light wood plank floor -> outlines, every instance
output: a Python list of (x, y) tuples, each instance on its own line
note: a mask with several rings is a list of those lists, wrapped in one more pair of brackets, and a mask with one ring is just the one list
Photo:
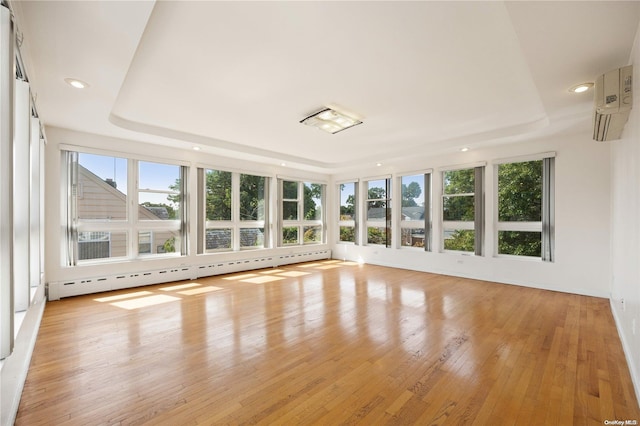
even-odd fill
[(52, 425), (148, 424), (152, 425), (233, 424), (420, 424), (500, 425), (504, 424), (559, 425), (584, 424), (603, 425), (604, 420), (640, 420), (640, 413), (608, 300), (332, 260), (264, 270), (67, 299), (47, 304), (17, 418), (17, 425)]

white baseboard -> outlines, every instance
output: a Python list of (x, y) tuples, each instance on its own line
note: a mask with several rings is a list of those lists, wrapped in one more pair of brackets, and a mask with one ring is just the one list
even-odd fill
[(638, 372), (633, 360), (632, 352), (631, 347), (627, 341), (621, 325), (621, 321), (615, 308), (612, 299), (610, 299), (611, 310), (614, 318), (619, 337), (621, 341), (626, 360), (630, 373), (636, 396), (636, 401), (640, 407), (640, 386)]

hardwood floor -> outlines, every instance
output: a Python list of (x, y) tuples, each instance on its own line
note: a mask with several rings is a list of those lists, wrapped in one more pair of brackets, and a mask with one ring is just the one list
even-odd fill
[(483, 425), (522, 424), (540, 425), (603, 424), (605, 420), (640, 420), (640, 412), (611, 312), (608, 300), (340, 261), (324, 261), (203, 279), (65, 299), (47, 304), (18, 413), (17, 425), (49, 425), (150, 424), (154, 425), (229, 424), (446, 424)]

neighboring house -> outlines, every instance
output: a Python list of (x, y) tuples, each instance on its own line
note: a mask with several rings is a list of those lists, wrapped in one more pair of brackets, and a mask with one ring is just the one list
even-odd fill
[[(79, 164), (78, 167), (77, 208), (77, 218), (84, 223), (93, 222), (127, 221), (126, 204), (126, 195), (118, 189), (116, 183), (111, 179), (104, 180)], [(126, 256), (127, 244), (126, 232), (105, 232), (97, 230), (80, 232), (78, 240), (78, 259), (83, 260)], [(149, 231), (138, 233), (138, 253), (147, 254), (163, 253), (165, 242), (176, 236), (175, 232), (167, 231)], [(152, 207), (138, 206), (138, 220), (147, 221), (168, 220), (169, 216), (167, 209), (163, 207)]]

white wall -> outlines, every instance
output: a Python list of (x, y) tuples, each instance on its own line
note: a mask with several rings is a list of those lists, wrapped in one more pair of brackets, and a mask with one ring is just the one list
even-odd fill
[[(189, 197), (189, 209), (191, 213), (189, 232), (191, 242), (190, 255), (179, 257), (161, 257), (154, 259), (135, 260), (69, 267), (64, 267), (64, 225), (66, 221), (63, 199), (66, 190), (61, 183), (63, 172), (61, 165), (61, 145), (89, 148), (95, 150), (102, 150), (113, 155), (132, 156), (143, 159), (170, 162), (177, 161), (190, 166), (190, 192), (196, 193), (196, 167), (218, 167), (223, 170), (227, 170), (262, 174), (273, 177), (272, 185), (276, 185), (275, 177), (282, 176), (321, 183), (329, 183), (329, 176), (290, 168), (255, 163), (212, 155), (203, 152), (152, 145), (52, 127), (47, 127), (46, 164), (46, 219), (45, 223), (46, 235), (45, 254), (47, 277), (49, 283), (95, 277), (105, 275), (134, 273), (160, 269), (195, 266), (213, 262), (247, 259), (258, 256), (283, 255), (294, 254), (312, 250), (329, 249), (326, 244), (212, 254), (196, 255), (196, 226), (195, 228), (196, 196)], [(271, 196), (270, 211), (275, 212), (275, 197)]]
[[(332, 248), (334, 257), (417, 270), (594, 296), (605, 297), (609, 295), (610, 246), (609, 231), (610, 216), (609, 177), (609, 146), (591, 141), (590, 125), (586, 121), (581, 134), (559, 135), (525, 143), (509, 144), (428, 158), (418, 158), (402, 164), (365, 168), (353, 173), (334, 176), (334, 182), (357, 178), (361, 179), (386, 173), (393, 175), (433, 168), (435, 176), (433, 189), (434, 211), (434, 241), (436, 251), (429, 253), (413, 248), (394, 249), (377, 246), (362, 246), (335, 244)], [(493, 217), (495, 196), (492, 191), (494, 178), (493, 160), (536, 154), (556, 151), (555, 242), (555, 261), (551, 263), (533, 259), (497, 257), (493, 256), (494, 222)], [(437, 240), (440, 233), (439, 218), (440, 201), (438, 184), (440, 180), (438, 169), (446, 166), (486, 161), (486, 201), (488, 216), (486, 220), (486, 255), (481, 257), (439, 252), (440, 244)]]
[(633, 79), (634, 101), (630, 117), (620, 140), (610, 142), (611, 156), (611, 209), (612, 213), (611, 236), (612, 269), (611, 278), (611, 304), (636, 390), (636, 396), (640, 398), (640, 333), (638, 329), (640, 317), (640, 227), (638, 223), (640, 218), (640, 27), (636, 36), (630, 62), (634, 65)]

